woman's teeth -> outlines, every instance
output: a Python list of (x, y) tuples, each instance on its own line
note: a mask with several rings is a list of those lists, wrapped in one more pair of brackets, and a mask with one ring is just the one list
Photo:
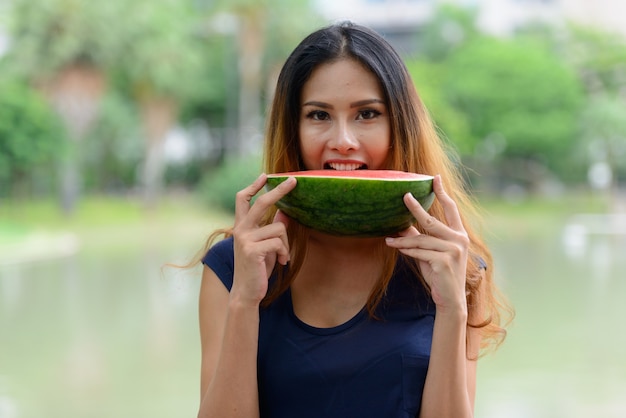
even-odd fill
[(332, 169), (342, 171), (349, 171), (361, 169), (366, 167), (362, 164), (350, 163), (328, 163), (327, 166)]

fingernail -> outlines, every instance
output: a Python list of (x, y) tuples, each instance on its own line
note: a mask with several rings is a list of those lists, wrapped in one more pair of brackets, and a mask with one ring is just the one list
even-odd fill
[(406, 194), (410, 195), (409, 196), (411, 200), (412, 200), (421, 206), (421, 204), (418, 199), (417, 200), (411, 192), (410, 192)]
[(390, 237), (386, 237), (385, 239), (386, 243), (392, 243), (396, 240), (394, 238)]

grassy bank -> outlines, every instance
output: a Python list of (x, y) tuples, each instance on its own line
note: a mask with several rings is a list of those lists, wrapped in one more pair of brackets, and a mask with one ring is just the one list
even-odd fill
[(70, 253), (78, 249), (89, 252), (122, 252), (131, 247), (140, 247), (148, 249), (179, 248), (183, 251), (188, 251), (201, 245), (208, 234), (216, 228), (230, 225), (233, 219), (229, 214), (201, 206), (190, 195), (171, 195), (164, 198), (156, 208), (146, 209), (138, 199), (123, 197), (99, 196), (89, 196), (82, 199), (71, 216), (66, 215), (53, 200), (16, 201), (4, 202), (0, 209), (0, 264), (31, 257), (36, 258)]
[(478, 199), (482, 207), (485, 229), (492, 233), (504, 238), (513, 239), (528, 236), (543, 236), (547, 232), (555, 232), (561, 229), (573, 215), (584, 213), (606, 213), (609, 206), (605, 197), (589, 193), (570, 193), (552, 197), (531, 197), (518, 201), (512, 201), (489, 196)]
[[(232, 225), (232, 214), (202, 205), (189, 194), (176, 194), (165, 196), (156, 208), (147, 210), (138, 199), (118, 196), (88, 196), (82, 199), (71, 216), (65, 215), (55, 200), (5, 201), (0, 205), (0, 253), (0, 260), (14, 256), (15, 251), (28, 251), (30, 247), (41, 247), (37, 251), (44, 253), (48, 250), (55, 251), (54, 245), (79, 245), (82, 250), (101, 251), (123, 251), (130, 246), (141, 246), (149, 248), (175, 247), (193, 248), (202, 243), (208, 234), (216, 228)], [(514, 239), (530, 235), (542, 235), (548, 230), (556, 231), (561, 228), (569, 217), (577, 213), (600, 213), (606, 211), (606, 201), (600, 197), (589, 194), (565, 194), (556, 198), (531, 198), (515, 202), (483, 196), (479, 200), (483, 207), (484, 227), (488, 234), (495, 234), (501, 239)]]

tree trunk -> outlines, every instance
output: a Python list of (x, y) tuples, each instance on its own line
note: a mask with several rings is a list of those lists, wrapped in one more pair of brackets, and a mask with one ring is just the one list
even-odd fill
[(100, 102), (105, 86), (105, 78), (102, 72), (97, 68), (76, 63), (66, 67), (50, 80), (40, 83), (40, 87), (65, 125), (70, 143), (70, 151), (64, 160), (61, 169), (61, 204), (65, 214), (70, 215), (74, 211), (80, 190), (81, 176), (79, 166), (79, 156), (76, 149), (78, 144), (84, 137), (98, 115)]
[(175, 122), (177, 113), (177, 106), (174, 100), (169, 98), (157, 96), (147, 96), (140, 99), (141, 115), (142, 122), (145, 138), (145, 149), (144, 160), (140, 175), (141, 175), (142, 196), (146, 207), (153, 208), (157, 203), (161, 193), (165, 164), (163, 152), (166, 137)]
[(263, 25), (264, 19), (257, 13), (250, 13), (241, 16), (238, 38), (238, 63), (240, 83), (239, 104), (239, 139), (236, 154), (245, 155), (255, 151), (260, 147), (263, 129), (263, 118), (261, 105), (262, 73), (262, 63), (265, 33)]

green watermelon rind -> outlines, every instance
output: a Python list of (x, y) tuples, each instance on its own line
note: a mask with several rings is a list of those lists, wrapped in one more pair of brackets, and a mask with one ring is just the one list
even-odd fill
[(376, 237), (392, 235), (407, 228), (415, 223), (415, 219), (404, 203), (403, 196), (410, 191), (427, 211), (435, 199), (432, 185), (433, 177), (421, 175), (414, 179), (373, 178), (327, 177), (308, 176), (304, 174), (285, 173), (285, 175), (277, 174), (268, 176), (266, 189), (271, 190), (291, 175), (296, 176), (298, 183), (294, 189), (275, 204), (280, 210), (303, 225), (313, 229), (333, 235), (363, 237)]

